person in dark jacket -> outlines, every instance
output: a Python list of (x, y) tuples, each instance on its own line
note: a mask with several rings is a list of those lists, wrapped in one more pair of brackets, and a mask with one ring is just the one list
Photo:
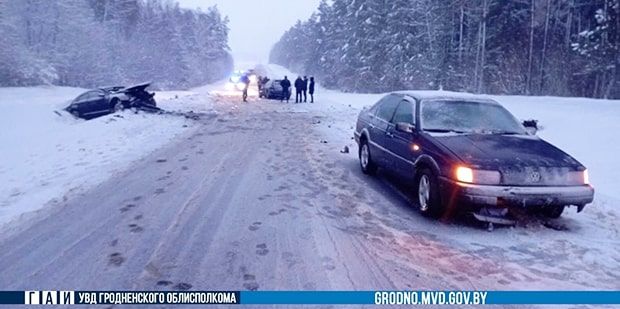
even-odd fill
[(265, 87), (267, 83), (270, 79), (266, 76), (258, 79), (259, 89), (259, 97), (266, 97), (266, 92)]
[(260, 95), (262, 88), (263, 84), (262, 83), (262, 76), (258, 75), (257, 78), (257, 84), (258, 92)]
[(294, 85), (296, 89), (296, 102), (294, 103), (300, 103), (302, 102), (302, 98), (303, 84), (304, 84), (302, 78), (301, 80), (301, 76), (298, 76), (298, 77), (295, 81)]
[(282, 89), (282, 94), (281, 101), (282, 103), (285, 98), (288, 104), (289, 101), (290, 95), (290, 90), (291, 84), (286, 75), (282, 81), (280, 81), (280, 84), (283, 90)]
[(308, 85), (309, 81), (307, 76), (304, 76), (303, 81), (303, 89), (302, 87), (304, 101), (302, 102), (307, 103), (307, 95)]
[(244, 85), (242, 97), (243, 97), (243, 102), (247, 102), (248, 92), (250, 81), (249, 77), (245, 74), (240, 78), (240, 80)]
[(315, 82), (314, 77), (310, 77), (309, 88), (309, 93), (311, 98), (311, 102), (309, 103), (314, 103), (314, 99), (313, 95), (315, 91)]

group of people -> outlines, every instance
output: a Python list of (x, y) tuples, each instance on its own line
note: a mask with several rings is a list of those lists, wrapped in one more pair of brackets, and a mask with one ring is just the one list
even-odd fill
[[(303, 79), (299, 75), (293, 84), (296, 90), (296, 103), (303, 103), (307, 102), (307, 95), (309, 92), (311, 100), (310, 103), (314, 103), (315, 82), (314, 77), (310, 77), (304, 76)], [(282, 102), (285, 98), (288, 104), (289, 101), (291, 84), (286, 75), (280, 83), (283, 90)]]

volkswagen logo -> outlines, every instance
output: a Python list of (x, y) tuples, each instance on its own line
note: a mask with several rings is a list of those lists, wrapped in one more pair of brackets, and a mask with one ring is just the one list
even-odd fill
[(537, 183), (541, 181), (542, 177), (540, 173), (535, 171), (529, 172), (527, 178), (528, 182), (533, 183)]

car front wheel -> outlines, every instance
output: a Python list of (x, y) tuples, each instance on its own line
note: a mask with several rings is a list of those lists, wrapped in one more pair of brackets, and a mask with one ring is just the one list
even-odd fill
[(361, 169), (364, 174), (370, 175), (374, 175), (377, 170), (377, 165), (372, 161), (372, 157), (370, 153), (370, 149), (367, 141), (364, 139), (360, 142), (359, 157)]
[(418, 206), (419, 211), (423, 214), (430, 217), (438, 217), (442, 215), (443, 211), (438, 190), (437, 177), (428, 169), (424, 168), (417, 173), (415, 184), (417, 190)]

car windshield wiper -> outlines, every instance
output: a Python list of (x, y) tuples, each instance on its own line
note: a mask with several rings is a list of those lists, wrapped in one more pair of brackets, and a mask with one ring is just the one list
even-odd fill
[(456, 133), (463, 134), (467, 132), (457, 130), (449, 129), (444, 129), (428, 128), (422, 129), (427, 132), (444, 133)]

